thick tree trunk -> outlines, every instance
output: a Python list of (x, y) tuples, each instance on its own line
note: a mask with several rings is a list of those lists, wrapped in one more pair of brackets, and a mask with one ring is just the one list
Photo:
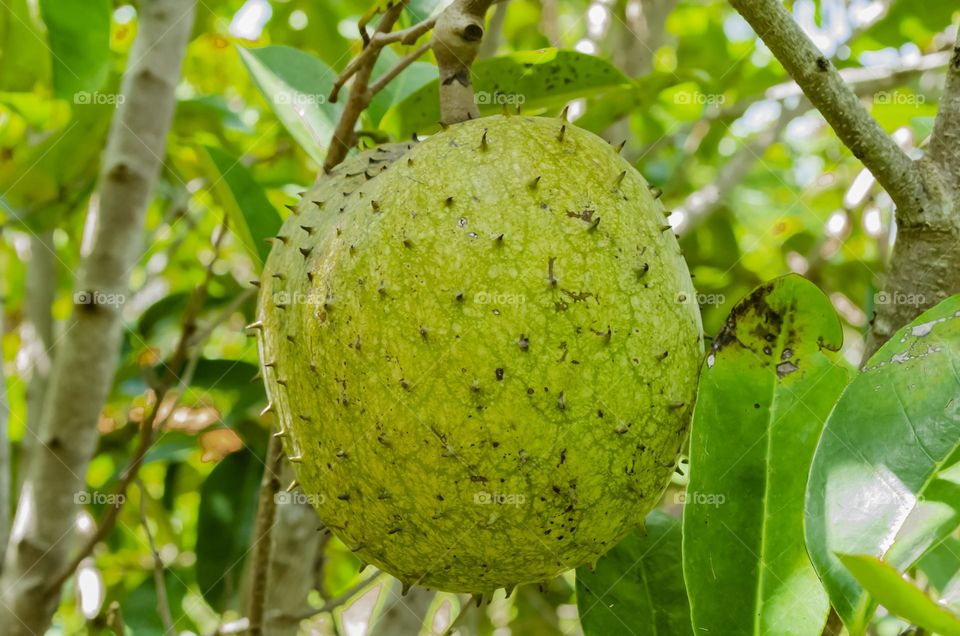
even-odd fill
[(928, 155), (916, 162), (907, 156), (870, 115), (836, 69), (795, 22), (779, 0), (729, 0), (735, 9), (745, 18), (854, 155), (861, 160), (890, 195), (896, 205), (897, 238), (867, 344), (865, 359), (889, 338), (894, 331), (946, 296), (960, 292), (960, 89), (960, 34), (947, 70), (947, 79), (931, 138)]
[(878, 295), (878, 304), (867, 347), (866, 356), (870, 355), (892, 335), (896, 329), (913, 319), (917, 314), (948, 296), (960, 292), (960, 27), (947, 72), (947, 77), (930, 141), (928, 154), (918, 162), (925, 198), (919, 205), (899, 207), (896, 214), (897, 234), (883, 293)]
[[(303, 614), (309, 607), (307, 600), (309, 593), (314, 589), (317, 572), (317, 558), (324, 543), (323, 526), (316, 512), (301, 489), (297, 488), (291, 492), (281, 492), (276, 512), (275, 524), (271, 537), (272, 545), (264, 615), (266, 633), (272, 636), (297, 636), (300, 621), (288, 619)], [(291, 465), (283, 459), (281, 470), (281, 483), (284, 487), (295, 479)]]
[(128, 277), (139, 256), (145, 213), (158, 175), (175, 103), (174, 93), (193, 22), (194, 0), (146, 0), (140, 4), (139, 30), (122, 85), (122, 100), (115, 115), (105, 154), (100, 186), (99, 209), (91, 207), (89, 222), (95, 230), (91, 251), (83, 257), (75, 288), (75, 307), (58, 350), (39, 428), (39, 438), (23, 484), (0, 585), (0, 625), (7, 636), (44, 634), (58, 603), (60, 590), (49, 583), (60, 578), (67, 563), (75, 522), (85, 488), (85, 475), (98, 441), (97, 420), (111, 386), (119, 354), (122, 302), (128, 292)]

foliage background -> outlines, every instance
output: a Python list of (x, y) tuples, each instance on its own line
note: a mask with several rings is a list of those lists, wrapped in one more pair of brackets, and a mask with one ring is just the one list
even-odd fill
[[(557, 112), (569, 101), (577, 123), (617, 143), (626, 138), (625, 155), (662, 191), (699, 290), (706, 334), (716, 334), (734, 303), (758, 283), (792, 271), (802, 273), (826, 292), (843, 321), (843, 357), (853, 369), (862, 356), (865, 328), (876, 302), (890, 302), (878, 285), (891, 242), (891, 201), (804, 100), (785, 88), (786, 73), (726, 2), (703, 0), (514, 0), (494, 10), (486, 57), (553, 47), (580, 52), (571, 62), (578, 78), (567, 91), (537, 92), (519, 80), (516, 91), (528, 112)], [(175, 346), (189, 295), (203, 280), (225, 218), (236, 228), (240, 207), (280, 215), (315, 178), (338, 106), (320, 100), (358, 46), (356, 22), (369, 6), (355, 1), (205, 0), (200, 2), (159, 187), (148, 214), (148, 233), (124, 308), (126, 325), (121, 366), (99, 424), (102, 442), (87, 477), (89, 498), (78, 500), (78, 528), (89, 533), (134, 446), (137, 426), (152, 398), (146, 379)], [(214, 327), (174, 405), (161, 410), (162, 429), (113, 532), (71, 583), (56, 618), (56, 633), (83, 633), (104, 627), (111, 603), (117, 602), (132, 634), (161, 633), (151, 539), (156, 543), (177, 630), (207, 634), (241, 616), (246, 559), (270, 422), (257, 415), (266, 401), (258, 381), (255, 347), (242, 328), (255, 314), (249, 281), (257, 278), (259, 246), (231, 232), (224, 239), (200, 322)], [(98, 161), (137, 24), (135, 5), (99, 0), (82, 3), (6, 0), (0, 7), (0, 205), (2, 209), (3, 359), (10, 413), (15, 485), (21, 452), (31, 444), (29, 428), (62, 322), (73, 308), (72, 276), (84, 247), (84, 220), (96, 207)], [(931, 128), (945, 61), (936, 62), (951, 43), (952, 2), (906, 0), (795, 0), (792, 14), (841, 69), (872, 68), (877, 77), (856, 86), (873, 115), (906, 149), (920, 148)], [(369, 617), (402, 610), (396, 582), (367, 570), (335, 538), (324, 538), (315, 553), (300, 556), (317, 562), (314, 607), (368, 583), (361, 601), (304, 623), (313, 633), (357, 633)], [(571, 634), (579, 631), (572, 572), (541, 590), (527, 587), (465, 617), (471, 633)], [(379, 96), (360, 124), (372, 142), (432, 131), (417, 90), (436, 77), (427, 55)], [(259, 88), (272, 81), (296, 81), (313, 102), (281, 103)], [(305, 150), (282, 118), (301, 105), (318, 152)], [(455, 614), (464, 599), (440, 593), (431, 607)], [(426, 16), (438, 6), (437, 0), (416, 0), (409, 14)], [(663, 508), (676, 516), (679, 483), (664, 498)], [(881, 615), (875, 629), (894, 634), (901, 623)], [(493, 78), (505, 77), (510, 61), (488, 67)], [(245, 52), (263, 46), (292, 47), (267, 53)]]

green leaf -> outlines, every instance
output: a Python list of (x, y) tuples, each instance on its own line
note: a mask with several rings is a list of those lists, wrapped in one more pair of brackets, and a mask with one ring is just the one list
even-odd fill
[(205, 479), (201, 488), (197, 525), (196, 566), (197, 581), (204, 599), (214, 608), (222, 609), (228, 601), (227, 590), (237, 591), (244, 558), (248, 550), (257, 503), (258, 487), (263, 468), (262, 460), (245, 448), (224, 458)]
[(847, 371), (824, 351), (838, 351), (842, 341), (842, 328), (829, 299), (814, 284), (796, 275), (787, 275), (757, 288), (735, 306), (710, 349), (702, 370), (690, 441), (690, 479), (685, 498), (683, 560), (695, 632), (717, 634), (820, 634), (829, 609), (826, 595), (805, 555), (803, 531), (803, 503), (805, 480), (822, 426), (847, 379)]
[(829, 594), (831, 602), (852, 634), (863, 634), (875, 607), (861, 585), (841, 564), (835, 554), (870, 554), (903, 572), (960, 524), (960, 467), (957, 463), (960, 440), (960, 376), (957, 359), (960, 347), (960, 297), (954, 295), (897, 332), (869, 361), (862, 373), (851, 382), (836, 405), (825, 428), (811, 468), (806, 501), (806, 541), (810, 557)]
[[(503, 103), (513, 109), (519, 104), (528, 113), (554, 108), (558, 110), (572, 99), (589, 96), (630, 85), (630, 80), (609, 61), (579, 52), (549, 48), (536, 51), (524, 52), (477, 61), (472, 68), (472, 82), (481, 114), (500, 112)], [(439, 106), (439, 81), (435, 79), (415, 92), (391, 109), (383, 118), (380, 127), (399, 138), (435, 129), (440, 119)]]
[(930, 632), (947, 636), (960, 636), (960, 618), (932, 600), (913, 584), (903, 578), (896, 568), (871, 555), (836, 554), (840, 561), (870, 594), (890, 612)]
[(332, 135), (342, 109), (339, 103), (335, 104), (329, 103), (328, 97), (337, 74), (321, 60), (307, 53), (286, 46), (269, 46), (255, 49), (238, 48), (240, 56), (261, 93), (281, 122), (308, 155), (319, 164), (323, 163), (325, 156), (325, 147)]
[(593, 572), (587, 567), (578, 568), (576, 576), (577, 601), (581, 623), (586, 636), (600, 636), (628, 632), (637, 636), (649, 635), (680, 636), (691, 634), (690, 610), (681, 569), (681, 525), (679, 520), (661, 511), (655, 511), (646, 516), (645, 533), (640, 530), (634, 531), (598, 561)]
[(280, 216), (267, 198), (262, 188), (254, 179), (251, 173), (239, 160), (218, 147), (203, 146), (212, 170), (211, 180), (219, 201), (230, 216), (230, 226), (243, 242), (252, 258), (261, 268), (269, 253), (270, 246), (265, 239), (276, 235), (282, 223)]
[[(375, 125), (380, 122), (390, 107), (402, 101), (438, 77), (438, 68), (432, 64), (425, 62), (414, 62), (376, 94), (367, 109), (365, 113)], [(381, 75), (389, 70), (399, 61), (400, 57), (389, 48), (384, 48), (376, 63), (371, 81), (376, 81)]]
[(52, 58), (54, 91), (57, 96), (76, 102), (87, 103), (77, 94), (96, 91), (102, 87), (110, 69), (110, 35), (112, 4), (109, 0), (89, 0), (79, 3), (74, 0), (40, 0), (41, 15), (47, 27)]
[(0, 163), (0, 192), (4, 193), (10, 209), (4, 210), (11, 220), (36, 232), (53, 227), (62, 220), (63, 216), (77, 209), (93, 188), (100, 164), (100, 155), (108, 130), (113, 107), (108, 104), (74, 106), (72, 119), (61, 129), (44, 137), (42, 141), (34, 145), (22, 145), (14, 149), (13, 157)]
[(41, 31), (33, 17), (28, 0), (5, 0), (0, 6), (0, 91), (32, 91), (39, 84), (45, 84), (50, 75), (50, 55)]
[(917, 563), (917, 567), (926, 577), (931, 586), (939, 595), (939, 602), (949, 607), (956, 612), (960, 612), (960, 540), (953, 537), (947, 537), (923, 556)]

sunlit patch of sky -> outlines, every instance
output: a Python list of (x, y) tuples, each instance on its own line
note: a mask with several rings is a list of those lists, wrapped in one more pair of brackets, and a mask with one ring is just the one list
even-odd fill
[(755, 38), (754, 32), (748, 23), (737, 13), (730, 13), (725, 20), (723, 26), (724, 35), (732, 42), (741, 42), (751, 40)]
[(602, 36), (606, 31), (609, 23), (610, 15), (609, 9), (600, 2), (594, 2), (589, 7), (586, 14), (587, 28), (588, 35), (592, 38), (597, 38)]
[(798, 187), (805, 188), (813, 185), (817, 178), (822, 172), (824, 168), (824, 160), (818, 155), (802, 155), (794, 158), (792, 165), (793, 179)]
[(853, 208), (861, 204), (867, 196), (874, 181), (873, 175), (866, 169), (862, 169), (858, 174), (844, 196), (844, 205), (848, 208)]
[(135, 18), (137, 14), (136, 10), (133, 6), (128, 4), (129, 5), (123, 5), (115, 9), (113, 15), (113, 19), (115, 23), (120, 25), (127, 24)]
[(349, 39), (355, 39), (358, 35), (358, 20), (351, 18), (346, 18), (339, 21), (337, 25), (337, 31), (342, 36)]
[(272, 15), (272, 8), (268, 0), (247, 0), (244, 4), (234, 15), (229, 28), (229, 33), (235, 37), (250, 40), (258, 40), (264, 27)]
[(743, 116), (731, 125), (731, 131), (736, 135), (742, 137), (747, 135), (767, 128), (780, 117), (782, 107), (779, 101), (767, 100), (763, 100), (749, 106)]
[(597, 48), (594, 42), (588, 39), (581, 39), (574, 47), (577, 51), (588, 54), (596, 54)]
[(288, 19), (288, 23), (292, 29), (297, 31), (305, 29), (309, 22), (307, 14), (303, 10), (297, 9), (292, 11)]

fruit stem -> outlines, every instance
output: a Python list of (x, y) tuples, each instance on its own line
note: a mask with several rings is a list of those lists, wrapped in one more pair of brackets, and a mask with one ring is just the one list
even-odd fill
[(484, 32), (485, 14), (495, 0), (455, 0), (452, 4), (441, 13), (435, 25), (433, 36), (433, 50), (438, 63), (440, 78), (440, 100), (441, 120), (442, 124), (451, 124), (480, 117), (470, 78), (470, 67), (478, 55)]

